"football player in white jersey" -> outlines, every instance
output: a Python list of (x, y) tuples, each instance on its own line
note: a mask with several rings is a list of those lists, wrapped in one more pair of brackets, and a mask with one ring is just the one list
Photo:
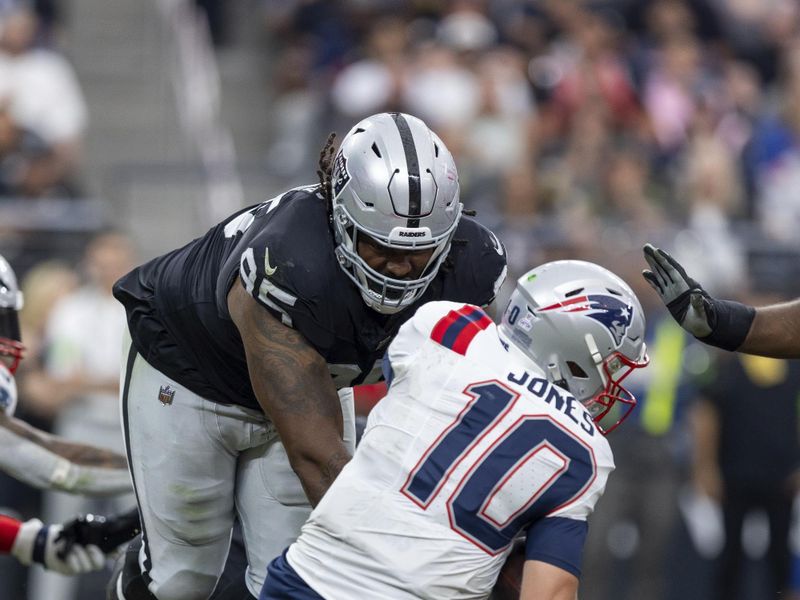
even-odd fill
[[(24, 354), (24, 347), (20, 339), (18, 312), (22, 307), (23, 299), (14, 273), (7, 261), (0, 255), (0, 469), (33, 487), (97, 496), (106, 496), (129, 492), (131, 488), (125, 457), (110, 451), (64, 440), (41, 431), (14, 417), (17, 400), (17, 390), (14, 374)], [(107, 519), (88, 515), (65, 524), (46, 525), (36, 518), (24, 522), (0, 514), (0, 554), (10, 553), (24, 564), (39, 563), (49, 569), (65, 574), (79, 574), (103, 568), (106, 554), (138, 533), (138, 515), (135, 511)]]
[(626, 375), (647, 364), (642, 308), (631, 289), (617, 276), (597, 265), (579, 261), (560, 261), (541, 266), (521, 277), (498, 328), (479, 307), (451, 302), (432, 302), (421, 307), (391, 343), (384, 364), (389, 393), (372, 411), (361, 445), (304, 525), (299, 539), (270, 565), (260, 600), (325, 600), (482, 599), (489, 596), (516, 537), (527, 537), (522, 597), (546, 600), (575, 600), (588, 518), (615, 464), (605, 434), (623, 421), (636, 401), (621, 385)]

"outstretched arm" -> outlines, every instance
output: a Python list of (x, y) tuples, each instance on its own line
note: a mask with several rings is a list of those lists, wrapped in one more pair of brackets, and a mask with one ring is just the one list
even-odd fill
[(282, 324), (250, 296), (238, 280), (228, 294), (228, 305), (231, 316), (242, 337), (252, 386), (260, 405), (276, 427), (287, 452), (290, 463), (297, 474), (312, 505), (316, 505), (351, 456), (343, 442), (343, 421), (340, 403), (325, 360), (300, 333)]
[(740, 352), (782, 358), (800, 358), (800, 299), (789, 302), (756, 308), (754, 319), (746, 338), (739, 349)]
[(69, 442), (36, 429), (20, 420), (0, 412), (0, 469), (31, 486), (41, 489), (53, 489), (71, 493), (98, 496), (118, 495), (132, 490), (125, 457), (114, 452), (82, 444)]
[(642, 250), (650, 269), (643, 271), (643, 276), (659, 296), (675, 319), (682, 327), (701, 341), (728, 350), (781, 358), (800, 358), (800, 300), (758, 308), (752, 307), (741, 303), (713, 298), (704, 290), (700, 284), (688, 275), (682, 265), (666, 252), (647, 243)]

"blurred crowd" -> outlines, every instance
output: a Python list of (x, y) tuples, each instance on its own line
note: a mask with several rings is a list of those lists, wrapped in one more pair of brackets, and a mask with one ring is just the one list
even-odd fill
[[(502, 306), (516, 277), (532, 266), (557, 258), (591, 259), (617, 272), (634, 287), (647, 313), (651, 367), (631, 384), (641, 401), (634, 416), (610, 437), (618, 467), (591, 523), (581, 600), (765, 598), (800, 589), (796, 566), (800, 540), (790, 543), (792, 505), (800, 483), (797, 400), (800, 395), (800, 367), (780, 360), (721, 357), (684, 337), (641, 278), (641, 245), (648, 240), (673, 252), (710, 291), (770, 302), (800, 293), (800, 127), (800, 4), (795, 0), (254, 0), (249, 9), (263, 18), (269, 63), (267, 101), (272, 134), (265, 149), (264, 168), (282, 184), (247, 202), (257, 202), (281, 190), (283, 181), (314, 183), (319, 153), (330, 130), (342, 136), (359, 118), (388, 109), (417, 114), (441, 136), (457, 160), (464, 204), (503, 239), (509, 258), (509, 282), (498, 300)], [(77, 244), (83, 257), (77, 265), (51, 260), (32, 265), (22, 253), (16, 259), (27, 301), (22, 320), (29, 357), (20, 375), (22, 415), (38, 424), (112, 448), (118, 447), (114, 371), (107, 360), (120, 344), (110, 333), (123, 316), (109, 294), (111, 281), (136, 261), (132, 240), (118, 232), (101, 232)], [(0, 202), (85, 195), (81, 174), (88, 109), (72, 66), (60, 51), (55, 3), (0, 0)], [(236, 44), (235, 28), (224, 22), (232, 11), (218, 0), (199, 0), (220, 53)], [(90, 597), (91, 582), (71, 585), (39, 575), (32, 582), (30, 600)], [(37, 497), (0, 476), (0, 505), (37, 516)], [(25, 574), (0, 558), (0, 597), (24, 600)], [(77, 508), (52, 497), (44, 504), (52, 519)], [(13, 224), (0, 222), (0, 240)]]
[(330, 128), (344, 133), (357, 118), (384, 110), (403, 110), (423, 118), (440, 135), (457, 158), (464, 202), (487, 224), (503, 231), (514, 273), (558, 251), (594, 255), (603, 247), (614, 257), (638, 246), (641, 239), (672, 243), (681, 231), (679, 255), (696, 259), (695, 271), (709, 287), (732, 289), (745, 281), (750, 247), (798, 247), (800, 240), (794, 233), (800, 221), (800, 155), (797, 143), (800, 125), (800, 6), (793, 0), (570, 0), (339, 1), (264, 1), (265, 20), (275, 40), (272, 109), (277, 129), (267, 165), (283, 173), (309, 173), (314, 167), (314, 148)]
[(43, 18), (50, 12), (19, 2), (0, 3), (0, 203), (3, 198), (73, 197), (80, 194), (78, 175), (81, 158), (81, 147), (87, 122), (87, 109), (81, 88), (71, 65), (55, 47), (53, 23)]

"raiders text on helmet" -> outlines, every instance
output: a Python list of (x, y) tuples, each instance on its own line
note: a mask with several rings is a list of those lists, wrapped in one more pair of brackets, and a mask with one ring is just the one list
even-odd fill
[[(366, 303), (372, 308), (383, 313), (395, 313), (410, 305), (421, 296), (435, 276), (449, 250), (451, 240), (460, 219), (463, 207), (459, 199), (458, 175), (452, 156), (443, 143), (422, 121), (412, 116), (398, 113), (382, 113), (367, 118), (357, 124), (345, 137), (334, 161), (332, 177), (333, 203), (333, 221), (336, 240), (336, 254), (342, 268), (358, 287)], [(370, 268), (358, 253), (358, 236), (367, 236), (390, 249), (404, 251), (433, 249), (433, 254), (419, 279), (400, 280), (384, 275)]]
[[(648, 362), (644, 340), (645, 322), (641, 305), (633, 292), (625, 282), (609, 271), (592, 263), (568, 260), (547, 263), (526, 273), (518, 281), (500, 325), (500, 332), (526, 355), (546, 371), (550, 381), (565, 388), (587, 407), (603, 433), (609, 433), (628, 416), (636, 403), (635, 397), (622, 387), (622, 382), (634, 369), (646, 366)], [(619, 401), (621, 410), (614, 418), (614, 424), (604, 429), (599, 423)]]

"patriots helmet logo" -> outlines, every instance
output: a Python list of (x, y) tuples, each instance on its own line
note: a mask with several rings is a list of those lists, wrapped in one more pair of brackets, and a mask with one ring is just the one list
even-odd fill
[(620, 346), (633, 320), (634, 308), (632, 304), (624, 301), (615, 296), (602, 294), (592, 294), (574, 298), (538, 309), (537, 313), (555, 312), (574, 313), (582, 314), (597, 321), (606, 327), (614, 339), (615, 347)]

